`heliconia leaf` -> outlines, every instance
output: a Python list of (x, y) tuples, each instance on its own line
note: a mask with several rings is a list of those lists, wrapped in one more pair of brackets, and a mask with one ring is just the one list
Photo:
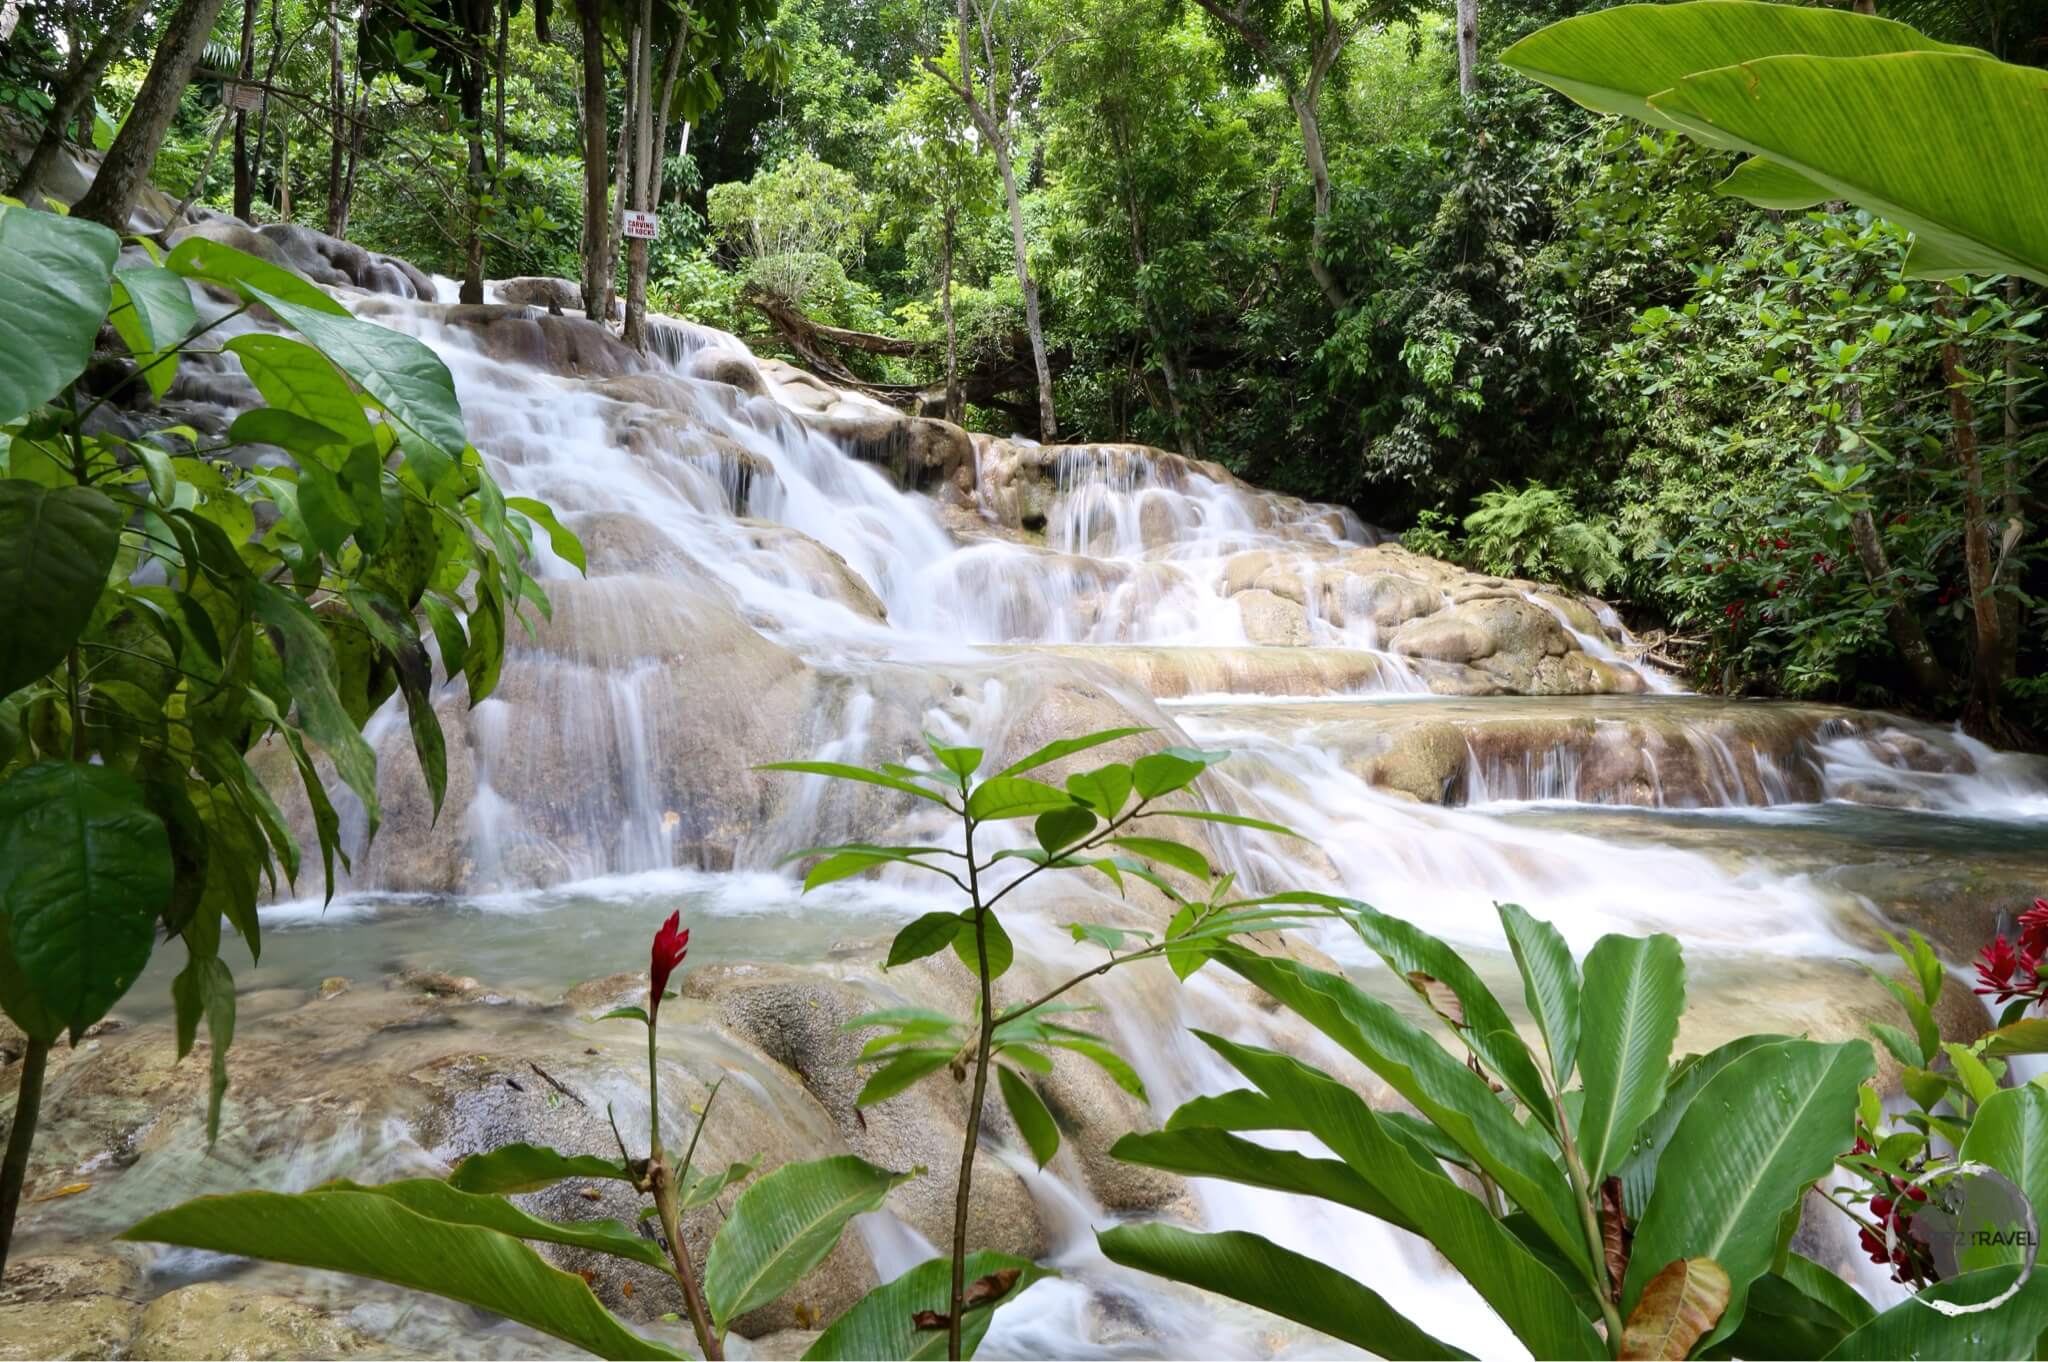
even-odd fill
[(1024, 1137), (1038, 1166), (1042, 1169), (1057, 1152), (1060, 1141), (1058, 1128), (1043, 1101), (1027, 1080), (1010, 1069), (999, 1065), (997, 1069), (998, 1082), (1006, 1105)]
[(1603, 1255), (1609, 1283), (1618, 1284), (1626, 1279), (1634, 1230), (1624, 1207), (1621, 1180), (1610, 1176), (1600, 1186), (1598, 1217), (1602, 1235)]
[(1186, 1129), (1211, 1128), (1229, 1131), (1295, 1129), (1298, 1118), (1263, 1093), (1252, 1089), (1234, 1089), (1223, 1093), (1191, 1099), (1169, 1115), (1165, 1128), (1170, 1131)]
[(1647, 1206), (1655, 1184), (1657, 1164), (1677, 1125), (1702, 1087), (1731, 1062), (1761, 1046), (1786, 1041), (1793, 1037), (1774, 1034), (1758, 1034), (1733, 1040), (1704, 1055), (1689, 1056), (1674, 1067), (1666, 1083), (1666, 1096), (1654, 1114), (1644, 1122), (1618, 1172), (1623, 1184), (1625, 1205), (1630, 1215), (1639, 1218)]
[(588, 1155), (564, 1155), (548, 1147), (518, 1142), (464, 1158), (449, 1176), (448, 1185), (459, 1191), (483, 1194), (511, 1195), (536, 1191), (568, 1178), (593, 1178), (631, 1182), (633, 1177), (621, 1162)]
[(1105, 730), (1077, 737), (1056, 740), (1044, 746), (1000, 771), (999, 776), (1013, 776), (1076, 753), (1126, 737), (1150, 731), (1146, 726), (1132, 726)]
[(1524, 983), (1525, 1003), (1543, 1035), (1551, 1063), (1553, 1083), (1560, 1093), (1567, 1087), (1575, 1065), (1581, 1026), (1581, 981), (1578, 967), (1560, 933), (1550, 924), (1535, 918), (1519, 905), (1503, 903), (1495, 906)]
[(876, 785), (897, 790), (943, 805), (947, 802), (943, 795), (907, 780), (876, 771), (843, 763), (808, 761), (791, 761), (755, 765), (753, 769), (787, 771), (824, 776)]
[(1125, 1134), (1109, 1150), (1115, 1159), (1192, 1177), (1215, 1177), (1254, 1187), (1316, 1197), (1371, 1215), (1405, 1230), (1415, 1228), (1404, 1213), (1371, 1183), (1340, 1160), (1310, 1157), (1293, 1151), (1267, 1148), (1222, 1129), (1183, 1126), (1160, 1131)]
[(1576, 1127), (1586, 1175), (1597, 1182), (1620, 1165), (1637, 1130), (1663, 1101), (1668, 1062), (1684, 1003), (1684, 968), (1678, 942), (1666, 934), (1643, 938), (1602, 936), (1585, 960), (1579, 1059), (1585, 1101)]
[(626, 1005), (613, 1008), (597, 1017), (597, 1021), (616, 1020), (635, 1020), (645, 1024), (650, 1024), (649, 1015), (644, 1008), (636, 1005)]
[(2007, 1266), (1965, 1273), (1922, 1290), (1863, 1324), (1824, 1355), (1823, 1362), (1886, 1362), (1901, 1358), (2025, 1359), (2035, 1357), (2037, 1340), (2048, 1325), (2048, 1272), (2035, 1270), (2012, 1298), (1992, 1308), (1949, 1314), (1939, 1306), (1982, 1306), (1999, 1299), (2013, 1288), (2024, 1268)]
[(599, 1304), (582, 1278), (549, 1265), (522, 1240), (478, 1225), (449, 1223), (423, 1216), (391, 1197), (356, 1191), (315, 1191), (294, 1195), (260, 1192), (200, 1197), (141, 1221), (119, 1236), (127, 1241), (163, 1243), (354, 1274), (440, 1295), (522, 1323), (606, 1359), (680, 1358), (684, 1355), (664, 1344), (632, 1334)]
[[(950, 1308), (950, 1258), (932, 1258), (867, 1294), (830, 1325), (803, 1354), (805, 1362), (868, 1362), (872, 1359), (894, 1359), (909, 1362), (948, 1357), (948, 1334), (942, 1324), (938, 1329), (920, 1328), (918, 1318), (929, 1314), (943, 1317)], [(962, 1322), (962, 1358), (972, 1359), (989, 1326), (994, 1310), (1017, 1299), (1035, 1281), (1056, 1274), (1025, 1259), (980, 1250), (967, 1256), (963, 1269), (970, 1286), (1014, 1272), (1006, 1291), (971, 1299)]]
[(1649, 1280), (1626, 1323), (1618, 1356), (1626, 1362), (1680, 1362), (1688, 1356), (1695, 1343), (1719, 1321), (1730, 1300), (1730, 1283), (1727, 1273), (1709, 1257), (1673, 1260)]
[(784, 1165), (753, 1183), (739, 1198), (712, 1242), (704, 1270), (703, 1291), (715, 1322), (723, 1330), (735, 1319), (786, 1292), (833, 1250), (849, 1218), (879, 1209), (889, 1190), (913, 1175), (886, 1170), (849, 1155)]
[(1098, 1245), (1111, 1261), (1223, 1295), (1297, 1322), (1383, 1357), (1410, 1359), (1456, 1359), (1470, 1356), (1422, 1330), (1369, 1288), (1321, 1262), (1283, 1248), (1258, 1235), (1242, 1232), (1198, 1233), (1163, 1224), (1121, 1226), (1098, 1233)]
[(1728, 197), (1737, 197), (1755, 205), (1781, 211), (1803, 211), (1826, 201), (1831, 196), (1827, 189), (1787, 166), (1763, 156), (1753, 156), (1739, 165), (1737, 169), (1716, 185), (1717, 192)]

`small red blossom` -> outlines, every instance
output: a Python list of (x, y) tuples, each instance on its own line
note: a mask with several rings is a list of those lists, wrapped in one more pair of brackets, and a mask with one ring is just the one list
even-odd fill
[(1791, 548), (1790, 541), (1781, 537), (1773, 540), (1773, 546), (1781, 551)]
[(656, 1012), (671, 976), (686, 956), (690, 932), (680, 926), (680, 910), (672, 914), (656, 933), (652, 946), (650, 966), (650, 1016)]
[(1990, 995), (2001, 1005), (2023, 997), (2038, 1002), (2048, 1001), (2048, 988), (2039, 977), (2044, 945), (2048, 947), (2048, 926), (2037, 926), (2024, 933), (2017, 947), (2002, 934), (1981, 950), (1976, 965), (1979, 982), (1974, 991), (1981, 995)]

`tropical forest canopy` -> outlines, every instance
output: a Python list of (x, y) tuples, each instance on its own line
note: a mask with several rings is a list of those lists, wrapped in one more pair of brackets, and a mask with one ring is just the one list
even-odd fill
[[(1176, 448), (1283, 491), (1345, 503), (1422, 549), (1489, 571), (1558, 580), (1614, 598), (1633, 625), (1667, 631), (1664, 654), (1708, 688), (1885, 703), (1948, 716), (1972, 703), (1980, 732), (2022, 740), (2048, 718), (2041, 605), (2042, 286), (1992, 272), (1949, 283), (1903, 276), (1909, 231), (1846, 202), (1770, 210), (1715, 191), (1741, 157), (1657, 126), (1591, 113), (1497, 60), (1519, 38), (1598, 3), (1466, 4), (1067, 0), (727, 0), (689, 7), (629, 0), (185, 0), (68, 0), (16, 9), (0, 87), (25, 139), (60, 113), (72, 138), (107, 147), (164, 50), (191, 23), (211, 24), (147, 174), (165, 193), (259, 221), (299, 221), (460, 280), (470, 302), (485, 279), (554, 275), (619, 298), (630, 336), (644, 307), (713, 324), (847, 385), (987, 431)], [(2035, 0), (1900, 0), (1881, 15), (2019, 64), (2048, 62), (2048, 10)], [(651, 244), (622, 243), (617, 210), (647, 205), (660, 221)], [(1973, 489), (1954, 454), (1966, 434), (1983, 460)], [(1975, 505), (1985, 551), (1973, 578), (1966, 524)], [(2000, 616), (1994, 641), (1977, 626), (1977, 603)]]

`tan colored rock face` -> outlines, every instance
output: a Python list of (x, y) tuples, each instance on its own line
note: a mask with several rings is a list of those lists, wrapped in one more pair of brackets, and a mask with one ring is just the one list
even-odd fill
[(194, 1359), (203, 1362), (260, 1362), (264, 1359), (337, 1358), (359, 1351), (366, 1342), (356, 1331), (300, 1303), (278, 1295), (249, 1291), (221, 1283), (199, 1283), (164, 1294), (144, 1309), (128, 1355), (135, 1359)]
[(1301, 605), (1269, 590), (1255, 588), (1237, 594), (1234, 598), (1246, 636), (1251, 643), (1262, 646), (1302, 647), (1310, 642), (1310, 634), (1305, 613)]

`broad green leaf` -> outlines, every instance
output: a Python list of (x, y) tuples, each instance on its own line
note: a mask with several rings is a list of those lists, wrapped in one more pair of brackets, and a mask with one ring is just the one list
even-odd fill
[(1950, 1042), (1941, 1046), (1949, 1057), (1956, 1078), (1961, 1082), (1972, 1103), (1981, 1104), (1998, 1090), (1998, 1079), (1967, 1046)]
[(1885, 988), (1906, 1013), (1914, 1029), (1914, 1035), (1921, 1053), (1919, 1064), (1923, 1067), (1930, 1065), (1941, 1051), (1939, 1031), (1931, 1010), (1917, 990), (1907, 988), (1897, 980), (1884, 975), (1866, 963), (1859, 962), (1868, 974)]
[(415, 337), (345, 315), (337, 316), (253, 290), (284, 322), (294, 328), (367, 392), (398, 425), (399, 442), (410, 464), (430, 494), (447, 478), (461, 458), (468, 441), (451, 374), (440, 357)]
[(1192, 1098), (1168, 1116), (1165, 1129), (1169, 1131), (1210, 1128), (1228, 1131), (1294, 1129), (1294, 1117), (1262, 1092), (1249, 1089), (1234, 1089), (1221, 1094)]
[(2048, 1053), (2048, 1018), (2031, 1016), (1995, 1029), (1981, 1039), (1981, 1054), (1998, 1057), (2026, 1054)]
[(678, 1196), (678, 1208), (684, 1212), (712, 1203), (729, 1187), (737, 1184), (753, 1174), (758, 1164), (758, 1159), (732, 1162), (723, 1169), (712, 1173), (699, 1173), (693, 1170), (685, 1170)]
[(782, 1295), (830, 1253), (850, 1217), (879, 1209), (888, 1191), (911, 1176), (879, 1168), (851, 1155), (785, 1165), (753, 1183), (739, 1198), (713, 1240), (705, 1266), (703, 1290), (715, 1323), (723, 1330), (738, 1317)]
[[(1006, 973), (1014, 959), (1014, 946), (1000, 922), (992, 911), (984, 909), (986, 928), (984, 945), (987, 957), (988, 978), (992, 981)], [(979, 977), (981, 972), (977, 951), (975, 929), (973, 921), (965, 921), (954, 938), (953, 945), (957, 958)], [(961, 917), (972, 918), (972, 909)]]
[(452, 1224), (422, 1216), (391, 1197), (355, 1191), (316, 1191), (294, 1195), (260, 1192), (201, 1197), (142, 1221), (119, 1236), (124, 1240), (161, 1243), (349, 1273), (439, 1295), (509, 1318), (607, 1359), (679, 1358), (684, 1355), (663, 1344), (632, 1334), (599, 1304), (581, 1278), (551, 1266), (523, 1241), (478, 1225)]
[(109, 320), (143, 372), (144, 380), (154, 395), (161, 398), (170, 386), (178, 366), (175, 356), (164, 355), (198, 323), (185, 280), (157, 266), (118, 269), (115, 273)]
[(961, 934), (963, 927), (963, 914), (939, 911), (924, 914), (898, 932), (892, 943), (884, 968), (890, 968), (932, 955), (946, 948)]
[(1561, 934), (1549, 923), (1535, 918), (1517, 904), (1496, 904), (1496, 909), (1524, 984), (1525, 1003), (1545, 1040), (1554, 1085), (1560, 1093), (1568, 1086), (1577, 1056), (1581, 1023), (1581, 982), (1579, 970)]
[(2014, 1267), (1999, 1267), (1964, 1274), (1931, 1287), (1877, 1315), (1824, 1355), (1824, 1362), (1887, 1362), (1901, 1358), (2021, 1359), (2036, 1357), (2037, 1339), (2048, 1326), (2048, 1273), (2037, 1269), (2014, 1298), (1992, 1309), (1951, 1316), (1932, 1308), (1930, 1301), (1972, 1306), (1995, 1300), (2011, 1289), (2021, 1269)]
[(999, 776), (1013, 776), (1078, 752), (1151, 730), (1143, 726), (1108, 729), (1073, 738), (1055, 740), (1000, 771)]
[(867, 783), (897, 790), (943, 805), (947, 802), (941, 794), (906, 780), (868, 769), (841, 763), (805, 761), (758, 764), (752, 769), (789, 771)]
[(1034, 824), (1034, 833), (1042, 849), (1050, 856), (1055, 856), (1064, 849), (1089, 836), (1096, 829), (1097, 817), (1091, 810), (1078, 804), (1071, 804), (1066, 807), (1053, 810), (1038, 816)]
[(1248, 816), (1197, 809), (1154, 809), (1147, 816), (1173, 817), (1245, 827), (1300, 839), (1302, 834), (1281, 824)]
[(1043, 1168), (1057, 1152), (1060, 1140), (1058, 1128), (1042, 1100), (1026, 1079), (1006, 1067), (997, 1066), (997, 1076), (1005, 1104), (1030, 1148), (1038, 1167)]
[(984, 754), (982, 749), (970, 747), (953, 747), (941, 744), (928, 733), (925, 736), (928, 747), (943, 768), (964, 781), (971, 777), (980, 766)]
[[(1985, 1099), (1971, 1121), (1969, 1133), (1958, 1152), (1958, 1161), (1983, 1163), (1998, 1170), (2018, 1186), (2035, 1208), (2048, 1208), (2048, 1092), (2028, 1082), (2015, 1088), (1998, 1090)], [(2025, 1256), (2021, 1246), (1991, 1244), (1962, 1248), (1959, 1257), (1964, 1268), (1982, 1268), (2020, 1261)]]
[(24, 1032), (51, 1041), (65, 1028), (74, 1036), (103, 1017), (133, 983), (151, 954), (158, 915), (170, 899), (173, 869), (167, 832), (161, 819), (147, 807), (142, 789), (124, 772), (104, 766), (50, 760), (16, 771), (0, 784), (0, 1003)]
[(326, 750), (339, 775), (363, 803), (371, 836), (380, 822), (375, 755), (342, 704), (337, 688), (339, 675), (330, 638), (301, 598), (279, 588), (259, 582), (250, 595), (255, 616), (280, 637), (283, 673), (306, 733)]
[[(348, 435), (300, 412), (308, 404), (298, 400), (296, 387), (293, 402), (300, 410), (292, 410), (280, 405), (260, 407), (241, 413), (229, 428), (229, 439), (236, 444), (270, 444), (293, 454), (302, 463), (338, 463), (338, 455), (349, 443)], [(298, 351), (311, 358), (307, 363), (331, 370), (331, 365), (312, 351), (293, 342)], [(256, 364), (270, 381), (278, 376), (259, 359)], [(312, 368), (292, 376), (309, 382)], [(353, 394), (340, 394), (348, 402), (355, 402)]]
[(552, 1149), (520, 1141), (463, 1159), (446, 1180), (452, 1189), (470, 1193), (512, 1195), (536, 1191), (568, 1178), (593, 1178), (630, 1182), (632, 1177), (621, 1162), (588, 1155), (564, 1155)]
[[(1707, 0), (1703, 3), (1623, 5), (1554, 23), (1510, 46), (1501, 56), (1501, 62), (1598, 112), (1624, 115), (1662, 127), (1677, 127), (1651, 99), (1696, 73), (1788, 53), (1837, 58), (1933, 49), (1964, 51), (1933, 42), (1906, 25), (1840, 10), (1731, 0)], [(1862, 132), (1846, 121), (1837, 127)]]
[[(11, 205), (0, 205), (0, 425), (8, 424), (57, 395), (83, 371), (111, 299), (111, 276), (120, 246), (116, 234), (97, 224)], [(24, 599), (11, 594), (3, 598), (11, 602)]]
[(291, 338), (261, 332), (232, 337), (224, 347), (236, 356), (267, 406), (241, 414), (229, 431), (233, 440), (273, 444), (299, 455), (312, 455), (336, 443), (344, 447), (372, 444), (375, 437), (364, 411), (364, 398), (353, 389), (333, 363), (314, 348)]
[(1175, 747), (1140, 758), (1132, 765), (1133, 785), (1140, 797), (1148, 800), (1186, 787), (1210, 765), (1223, 760), (1229, 753), (1222, 751), (1205, 751)]
[(1121, 811), (1131, 792), (1133, 776), (1129, 765), (1111, 764), (1092, 771), (1070, 775), (1064, 783), (1068, 791), (1103, 818), (1113, 818)]
[(543, 502), (527, 497), (508, 497), (505, 503), (508, 508), (518, 512), (545, 529), (555, 554), (582, 573), (587, 573), (587, 561), (580, 539), (560, 523), (552, 509)]
[(1043, 1043), (1079, 1054), (1101, 1068), (1124, 1090), (1142, 1101), (1148, 1100), (1146, 1090), (1138, 1074), (1123, 1058), (1101, 1042), (1078, 1035), (1055, 1035)]
[(1368, 995), (1347, 980), (1288, 960), (1226, 946), (1216, 952), (1216, 959), (1291, 1008), (1371, 1069), (1463, 1148), (1547, 1233), (1560, 1250), (1590, 1276), (1591, 1268), (1572, 1195), (1546, 1137), (1519, 1124), (1480, 1078), (1383, 1002)]
[(979, 822), (1034, 816), (1073, 807), (1076, 802), (1073, 796), (1062, 790), (1027, 777), (996, 776), (975, 787), (967, 801), (967, 813)]
[(1664, 1100), (1640, 1128), (1616, 1174), (1622, 1179), (1625, 1209), (1630, 1216), (1640, 1219), (1649, 1202), (1655, 1183), (1658, 1163), (1675, 1129), (1701, 1088), (1731, 1062), (1757, 1048), (1793, 1039), (1784, 1035), (1758, 1034), (1733, 1040), (1704, 1055), (1689, 1057), (1675, 1066), (1666, 1084)]
[(652, 1239), (644, 1238), (624, 1223), (608, 1219), (556, 1222), (532, 1217), (501, 1196), (465, 1192), (435, 1178), (416, 1178), (366, 1186), (343, 1180), (313, 1188), (314, 1193), (345, 1192), (370, 1194), (389, 1198), (422, 1216), (445, 1223), (478, 1226), (521, 1239), (589, 1249), (640, 1263), (666, 1273), (674, 1270), (668, 1256)]
[(1618, 1356), (1623, 1359), (1659, 1359), (1683, 1362), (1697, 1341), (1718, 1323), (1730, 1300), (1730, 1282), (1727, 1273), (1713, 1259), (1693, 1258), (1672, 1261), (1650, 1279), (1626, 1322)]
[(1258, 1235), (1245, 1232), (1198, 1233), (1163, 1224), (1128, 1225), (1098, 1232), (1098, 1245), (1111, 1261), (1235, 1299), (1307, 1326), (1382, 1357), (1410, 1359), (1452, 1359), (1470, 1356), (1422, 1330), (1374, 1291), (1321, 1262), (1287, 1250)]
[(1717, 192), (1725, 196), (1740, 198), (1755, 205), (1780, 211), (1804, 211), (1826, 201), (1830, 196), (1827, 189), (1787, 166), (1763, 156), (1752, 156), (1716, 185)]
[(956, 1054), (956, 1049), (932, 1047), (896, 1053), (866, 1081), (855, 1102), (856, 1107), (872, 1106), (906, 1089), (927, 1075), (947, 1066)]
[(77, 486), (48, 488), (20, 479), (0, 480), (0, 602), (5, 602), (6, 621), (0, 628), (0, 696), (14, 692), (57, 666), (77, 641), (102, 594), (120, 548), (121, 510), (97, 490)]
[(1399, 975), (1411, 977), (1418, 972), (1435, 980), (1455, 994), (1464, 1023), (1455, 1030), (1495, 1079), (1502, 1083), (1545, 1128), (1555, 1128), (1556, 1114), (1533, 1059), (1496, 998), (1456, 951), (1406, 920), (1361, 905), (1350, 919), (1364, 942)]
[(274, 295), (304, 307), (339, 316), (348, 316), (346, 309), (331, 296), (290, 271), (258, 257), (202, 237), (192, 236), (179, 243), (163, 261), (163, 267), (181, 276), (226, 287), (252, 303), (264, 301), (262, 294)]
[(1162, 864), (1204, 881), (1211, 879), (1211, 871), (1205, 857), (1196, 849), (1168, 839), (1145, 837), (1118, 836), (1109, 839), (1110, 843), (1147, 860)]
[[(1222, 1129), (1170, 1124), (1164, 1131), (1125, 1134), (1110, 1148), (1112, 1158), (1191, 1177), (1215, 1177), (1255, 1187), (1316, 1197), (1368, 1214), (1403, 1229), (1415, 1230), (1402, 1211), (1369, 1181), (1340, 1160), (1310, 1157), (1293, 1151), (1267, 1148)], [(1175, 1113), (1176, 1121), (1195, 1104), (1189, 1103)], [(1264, 1094), (1254, 1094), (1261, 1102), (1272, 1103)], [(1259, 1125), (1238, 1128), (1266, 1129), (1263, 1119)]]
[[(1638, 1129), (1663, 1101), (1667, 1066), (1684, 1002), (1684, 966), (1676, 939), (1660, 934), (1647, 938), (1608, 935), (1598, 940), (1585, 961), (1579, 1058), (1584, 1100), (1576, 1131), (1586, 1174), (1596, 1185), (1622, 1162)], [(1658, 1262), (1657, 1268), (1674, 1258), (1697, 1255), (1680, 1252)]]
[[(1290, 1057), (1195, 1033), (1288, 1113), (1290, 1122), (1313, 1134), (1364, 1178), (1454, 1265), (1538, 1358), (1592, 1357), (1604, 1351), (1565, 1283), (1476, 1197), (1446, 1177), (1436, 1163), (1410, 1149), (1353, 1090)], [(1579, 1276), (1590, 1281), (1590, 1268), (1579, 1240), (1552, 1241)]]
[[(909, 1362), (943, 1359), (948, 1355), (948, 1330), (917, 1327), (915, 1320), (921, 1314), (949, 1315), (951, 1307), (951, 1259), (941, 1257), (930, 1259), (866, 1295), (831, 1324), (802, 1355), (806, 1362), (868, 1362), (872, 1359), (894, 1359)], [(962, 1324), (962, 1358), (972, 1359), (990, 1324), (993, 1311), (1015, 1299), (1034, 1282), (1053, 1273), (1028, 1260), (988, 1251), (969, 1253), (964, 1264), (964, 1279), (970, 1285), (1001, 1273), (1016, 1272), (1015, 1282), (1002, 1297), (967, 1308)]]
[(1688, 76), (1651, 100), (1658, 111), (1681, 127), (1779, 162), (1831, 193), (1913, 230), (1917, 243), (1905, 269), (1910, 277), (1945, 277), (1958, 273), (2015, 273), (2048, 284), (2048, 167), (2035, 152), (2048, 140), (2048, 105), (2040, 97), (2039, 70), (1958, 52), (1913, 51), (1877, 57), (1776, 56)]
[(1875, 1071), (1869, 1044), (1857, 1041), (1836, 1045), (1789, 1041), (1756, 1049), (1733, 1060), (1701, 1088), (1673, 1133), (1658, 1166), (1655, 1189), (1636, 1229), (1622, 1304), (1631, 1311), (1648, 1280), (1665, 1264), (1682, 1257), (1710, 1257), (1721, 1265), (1731, 1281), (1730, 1305), (1715, 1333), (1723, 1337), (1740, 1324), (1750, 1283), (1772, 1266), (1779, 1218), (1797, 1203), (1807, 1184), (1827, 1175), (1853, 1138), (1858, 1086)]

